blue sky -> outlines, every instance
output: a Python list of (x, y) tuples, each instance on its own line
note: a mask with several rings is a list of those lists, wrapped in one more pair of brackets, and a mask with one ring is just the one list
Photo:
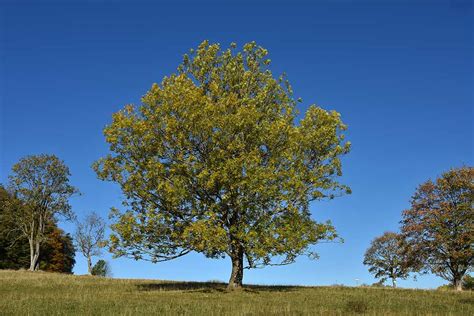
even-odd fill
[[(301, 112), (312, 103), (339, 111), (349, 127), (347, 135), (354, 148), (343, 162), (344, 175), (342, 180), (351, 186), (353, 194), (329, 202), (313, 203), (312, 208), (314, 218), (322, 220), (331, 219), (346, 243), (340, 244), (317, 245), (321, 258), (316, 262), (301, 257), (294, 265), (246, 271), (244, 283), (316, 285), (370, 283), (375, 282), (362, 263), (363, 254), (372, 239), (385, 231), (398, 229), (401, 211), (409, 206), (409, 199), (418, 184), (452, 167), (473, 164), (473, 10), (471, 1), (379, 1), (267, 2), (245, 1), (229, 3), (214, 2), (202, 3), (183, 2), (69, 1), (3, 1), (0, 6), (0, 182), (5, 183), (12, 165), (27, 154), (53, 153), (65, 161), (72, 173), (71, 181), (83, 194), (70, 200), (78, 216), (93, 210), (106, 217), (111, 206), (120, 206), (121, 192), (116, 185), (99, 181), (90, 167), (95, 160), (107, 153), (107, 146), (102, 135), (102, 128), (111, 121), (111, 115), (128, 103), (137, 103), (150, 86), (175, 70), (185, 52), (205, 39), (227, 46), (231, 41), (240, 44), (254, 40), (269, 50), (274, 74), (286, 72), (297, 97), (302, 97)], [(156, 264), (125, 259), (111, 260), (114, 277), (188, 280), (228, 280), (231, 261), (206, 259), (201, 254), (193, 254), (171, 262)], [(435, 287), (446, 282), (433, 276), (424, 276), (415, 281), (400, 281), (400, 286), (426, 288)], [(86, 273), (86, 261), (78, 254), (75, 273)], [(61, 223), (68, 232), (73, 228), (69, 223)]]

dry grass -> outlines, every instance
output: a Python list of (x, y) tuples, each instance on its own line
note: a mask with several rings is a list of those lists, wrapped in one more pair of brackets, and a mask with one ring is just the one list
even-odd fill
[(346, 315), (355, 314), (378, 315), (474, 315), (474, 294), (470, 292), (459, 293), (455, 292), (393, 289), (334, 287), (251, 286), (237, 292), (227, 292), (223, 283), (174, 282), (147, 280), (109, 279), (96, 277), (64, 275), (39, 272), (0, 271), (0, 315), (63, 315), (67, 314), (96, 315), (143, 315), (147, 314), (162, 315)]

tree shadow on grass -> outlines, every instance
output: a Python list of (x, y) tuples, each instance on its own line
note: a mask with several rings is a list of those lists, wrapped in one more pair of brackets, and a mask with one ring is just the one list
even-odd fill
[[(162, 283), (149, 283), (137, 284), (137, 289), (140, 291), (183, 291), (190, 292), (211, 293), (215, 292), (224, 293), (230, 293), (227, 289), (227, 284), (223, 283), (211, 282), (164, 282)], [(246, 292), (257, 294), (260, 292), (286, 292), (295, 290), (300, 287), (294, 286), (275, 286), (253, 285), (245, 285), (241, 291)]]
[(303, 288), (304, 287), (299, 286), (285, 285), (244, 285), (244, 290), (260, 292), (288, 292), (296, 290)]
[(178, 291), (201, 292), (205, 293), (216, 292), (226, 292), (226, 285), (223, 283), (218, 283), (208, 282), (204, 283), (198, 282), (164, 282), (162, 283), (150, 283), (138, 284), (137, 287), (139, 291)]

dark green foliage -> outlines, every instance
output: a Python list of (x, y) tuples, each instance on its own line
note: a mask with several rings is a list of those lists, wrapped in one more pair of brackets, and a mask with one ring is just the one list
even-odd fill
[(98, 260), (98, 261), (93, 267), (91, 273), (92, 275), (105, 277), (111, 275), (111, 270), (109, 264), (104, 260)]
[(474, 277), (470, 275), (466, 275), (463, 279), (462, 286), (464, 290), (474, 290)]
[(8, 214), (9, 211), (17, 207), (17, 201), (0, 185), (0, 269), (17, 269), (27, 267), (29, 263), (29, 251), (26, 239), (21, 239), (17, 232), (11, 231), (12, 221)]
[[(23, 205), (6, 190), (0, 185), (0, 269), (27, 269), (30, 264), (30, 257), (28, 240), (17, 230), (12, 229), (14, 225), (11, 213), (17, 211)], [(46, 234), (46, 238), (43, 245), (43, 251), (40, 257), (40, 269), (45, 271), (71, 273), (75, 262), (75, 250), (70, 235), (58, 228), (56, 223), (52, 222), (47, 225)]]

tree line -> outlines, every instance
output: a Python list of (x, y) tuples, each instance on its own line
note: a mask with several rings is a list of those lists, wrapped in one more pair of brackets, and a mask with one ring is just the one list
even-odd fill
[[(196, 251), (209, 258), (229, 258), (231, 269), (228, 285), (230, 290), (241, 288), (245, 269), (292, 264), (301, 254), (313, 259), (319, 258), (314, 246), (323, 241), (342, 241), (331, 221), (316, 221), (310, 210), (310, 204), (315, 201), (330, 200), (352, 192), (342, 181), (342, 158), (350, 152), (351, 144), (345, 138), (346, 127), (338, 112), (312, 104), (301, 114), (296, 106), (303, 100), (294, 98), (292, 87), (284, 74), (276, 77), (271, 72), (268, 51), (254, 42), (248, 43), (239, 50), (234, 42), (227, 48), (205, 41), (184, 56), (177, 70), (152, 87), (143, 97), (139, 106), (128, 105), (112, 116), (112, 121), (104, 130), (105, 141), (109, 144), (110, 153), (94, 162), (93, 168), (100, 179), (117, 183), (123, 191), (123, 207), (111, 209), (111, 233), (105, 243), (104, 224), (95, 214), (76, 226), (75, 245), (87, 259), (89, 273), (93, 271), (92, 259), (105, 244), (113, 256), (158, 262), (172, 260)], [(30, 270), (37, 270), (47, 239), (47, 226), (55, 224), (58, 218), (74, 219), (68, 199), (79, 191), (69, 184), (69, 169), (54, 155), (27, 156), (13, 167), (8, 187), (14, 199), (20, 201), (21, 211), (9, 211), (16, 229), (29, 246)], [(425, 185), (413, 203), (413, 210), (404, 212), (403, 238), (388, 234), (374, 243), (365, 260), (377, 277), (401, 278), (407, 275), (406, 265), (413, 269), (422, 267), (440, 275), (444, 272), (438, 268), (447, 262), (436, 264), (429, 247), (437, 247), (425, 233), (433, 232), (431, 220), (457, 212), (458, 206), (445, 201), (425, 202), (437, 190)], [(471, 220), (447, 222), (460, 240), (472, 250), (472, 239), (461, 233), (473, 234), (472, 217), (472, 168), (467, 168), (470, 181), (459, 182), (463, 200), (463, 212)], [(470, 257), (456, 277), (472, 268), (472, 252), (463, 248)], [(456, 245), (445, 236), (442, 253)], [(409, 261), (418, 256), (407, 256), (407, 248), (424, 259)]]

